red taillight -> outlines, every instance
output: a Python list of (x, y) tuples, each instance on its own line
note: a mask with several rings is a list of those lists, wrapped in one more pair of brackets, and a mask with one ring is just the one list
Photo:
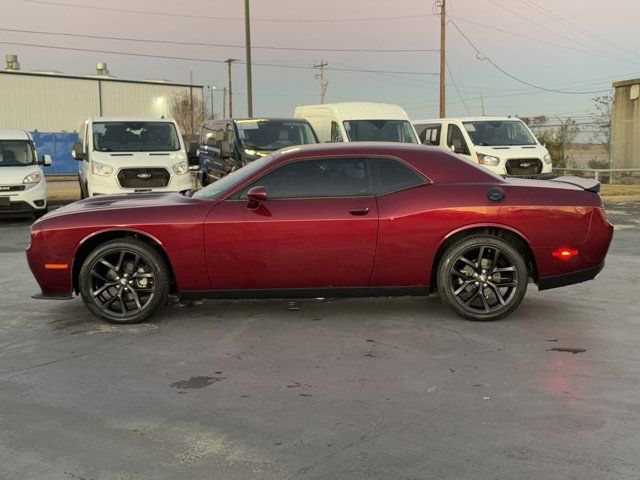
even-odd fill
[(575, 249), (565, 248), (561, 248), (552, 252), (552, 256), (556, 258), (561, 258), (559, 259), (567, 260), (579, 254), (579, 251)]

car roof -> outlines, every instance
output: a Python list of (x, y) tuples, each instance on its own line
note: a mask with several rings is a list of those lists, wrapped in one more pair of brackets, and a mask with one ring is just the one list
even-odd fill
[(230, 122), (241, 122), (264, 121), (283, 121), (302, 122), (309, 123), (306, 119), (302, 118), (286, 117), (267, 117), (245, 118), (231, 118), (227, 118), (208, 120), (205, 121), (205, 125), (210, 125), (219, 123)]
[(102, 122), (159, 122), (174, 123), (174, 120), (170, 118), (144, 117), (130, 116), (104, 116), (102, 117), (93, 117), (89, 119), (91, 123)]
[(512, 117), (506, 116), (469, 116), (465, 117), (452, 117), (444, 118), (428, 119), (424, 119), (412, 120), (412, 124), (418, 124), (437, 123), (445, 121), (477, 122), (478, 121), (514, 121), (521, 120), (520, 118), (513, 116)]
[(300, 115), (305, 110), (330, 110), (336, 113), (339, 113), (342, 118), (346, 120), (369, 120), (379, 118), (382, 116), (386, 119), (405, 120), (408, 118), (405, 111), (400, 106), (393, 104), (370, 102), (343, 102), (339, 103), (332, 103), (300, 106), (296, 107), (296, 114)]
[(32, 140), (28, 132), (24, 130), (12, 129), (0, 129), (0, 140)]

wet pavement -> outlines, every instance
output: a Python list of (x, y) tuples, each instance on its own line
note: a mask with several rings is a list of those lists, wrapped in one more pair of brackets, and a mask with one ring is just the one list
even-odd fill
[(286, 301), (208, 301), (194, 307), (164, 307), (153, 323), (119, 327), (100, 322), (89, 314), (79, 299), (65, 302), (41, 302), (28, 298), (37, 288), (24, 259), (28, 221), (0, 221), (1, 306), (0, 313), (0, 479), (328, 479), (640, 479), (640, 381), (640, 349), (640, 304), (638, 298), (640, 275), (640, 204), (614, 205), (609, 212), (610, 221), (618, 226), (605, 270), (593, 282), (542, 292), (531, 286), (521, 307), (512, 316), (495, 323), (469, 323), (447, 312), (436, 296), (426, 298)]

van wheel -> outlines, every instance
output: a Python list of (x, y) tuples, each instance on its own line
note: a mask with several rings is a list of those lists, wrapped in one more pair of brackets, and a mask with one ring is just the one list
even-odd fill
[(90, 253), (82, 265), (79, 276), (80, 293), (85, 304), (91, 312), (101, 319), (111, 323), (130, 324), (142, 322), (154, 313), (166, 300), (169, 289), (169, 279), (168, 268), (163, 257), (155, 248), (144, 242), (136, 239), (118, 239), (106, 243), (98, 247)]
[(79, 182), (80, 195), (80, 199), (84, 199), (87, 198), (87, 193), (86, 195), (84, 187), (81, 181), (79, 179), (78, 184)]
[(523, 300), (528, 285), (528, 271), (523, 255), (511, 245), (502, 239), (491, 235), (478, 235), (465, 238), (449, 247), (440, 261), (438, 273), (438, 291), (443, 301), (448, 308), (461, 317), (476, 321), (490, 321), (497, 320), (513, 312)]

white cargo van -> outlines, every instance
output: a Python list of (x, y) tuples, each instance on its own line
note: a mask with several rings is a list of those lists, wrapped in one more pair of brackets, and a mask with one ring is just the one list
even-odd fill
[(82, 198), (98, 195), (157, 192), (175, 192), (191, 189), (192, 184), (187, 153), (177, 123), (170, 119), (114, 117), (100, 117), (86, 120), (80, 127), (80, 142), (74, 145), (72, 155), (79, 163), (79, 180)]
[(500, 175), (535, 177), (543, 177), (552, 173), (552, 162), (548, 151), (536, 138), (529, 128), (519, 118), (505, 117), (481, 117), (450, 118), (412, 121), (422, 143), (449, 149), (472, 162), (480, 164)]
[(405, 111), (397, 105), (371, 102), (345, 102), (340, 103), (300, 106), (295, 109), (294, 117), (306, 119), (312, 126), (321, 142), (342, 142), (375, 141), (410, 143), (418, 143), (417, 135)]
[(46, 181), (41, 166), (48, 166), (52, 163), (50, 155), (38, 156), (32, 136), (25, 130), (0, 130), (0, 214), (19, 214), (30, 213), (37, 217), (47, 212), (47, 194)]

